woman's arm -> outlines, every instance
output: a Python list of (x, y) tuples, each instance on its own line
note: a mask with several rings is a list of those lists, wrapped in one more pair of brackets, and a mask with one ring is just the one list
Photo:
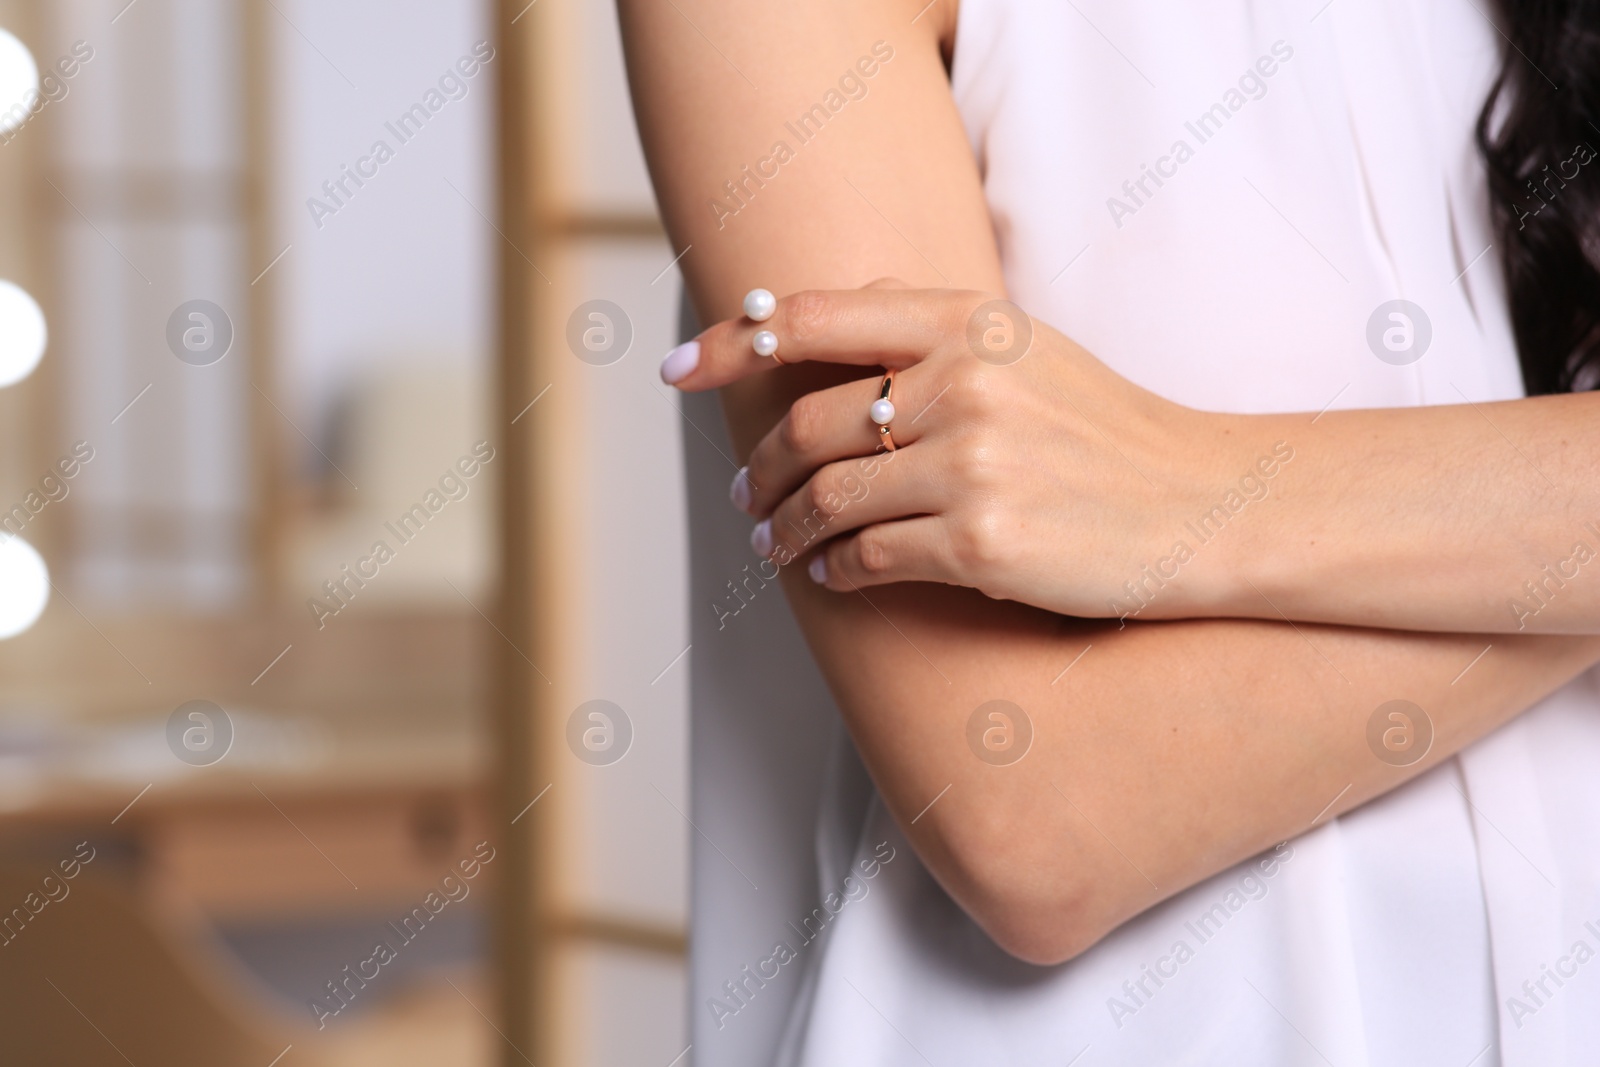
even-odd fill
[[(700, 334), (695, 368), (663, 368), (679, 389), (700, 390), (770, 373), (773, 362), (753, 351), (755, 330), (771, 330), (786, 362), (895, 367), (893, 440), (913, 449), (872, 483), (871, 494), (842, 508), (858, 459), (882, 447), (867, 413), (880, 387), (875, 376), (806, 395), (756, 447), (740, 484), (742, 505), (763, 522), (755, 541), (794, 552), (822, 550), (810, 563), (816, 578), (838, 592), (905, 581), (941, 581), (1072, 616), (1153, 619), (1242, 616), (1424, 630), (1600, 634), (1600, 581), (1581, 581), (1600, 569), (1600, 394), (1554, 396), (1487, 404), (1284, 415), (1218, 415), (1186, 408), (1130, 383), (1045, 322), (995, 337), (1029, 337), (1025, 351), (979, 352), (975, 324), (1024, 314), (987, 293), (881, 283), (870, 289), (801, 292), (778, 300), (768, 320), (729, 319)], [(820, 538), (808, 532), (820, 513), (830, 519)]]
[(1240, 524), (1239, 538), (1222, 539), (1205, 587), (1196, 587), (1202, 614), (1293, 619), (1431, 630), (1444, 629), (1498, 633), (1600, 633), (1600, 393), (1478, 403), (1463, 395), (1450, 406), (1328, 412), (1311, 423), (1311, 416), (1208, 416), (1233, 428), (1236, 441), (1292, 434), (1301, 447), (1273, 484), (1276, 501), (1260, 523)]
[[(785, 568), (785, 591), (884, 798), (933, 874), (1006, 950), (1040, 963), (1069, 957), (1155, 901), (1395, 785), (1499, 725), (1600, 657), (1594, 640), (1522, 637), (1499, 643), (1454, 683), (1483, 648), (1482, 638), (1213, 621), (1128, 626), (1082, 624), (952, 587), (909, 583), (842, 597)], [(736, 315), (746, 289), (850, 288), (889, 274), (920, 284), (1001, 290), (1003, 282), (975, 165), (949, 95), (939, 47), (951, 35), (952, 1), (888, 0), (868, 5), (839, 0), (755, 8), (728, 0), (620, 0), (636, 109), (665, 217), (678, 249), (703, 322)], [(799, 396), (841, 379), (836, 368), (802, 366), (760, 375), (723, 392), (731, 430), (743, 457)], [(1367, 720), (1383, 701), (1404, 697), (1426, 709), (1435, 735), (1429, 757), (1405, 769), (1386, 764), (1367, 748)], [(983, 762), (966, 743), (969, 718), (982, 703), (1012, 700), (1036, 727), (1031, 752), (1009, 767)], [(790, 151), (759, 185), (742, 170), (759, 167), (780, 140)], [(889, 60), (862, 65), (880, 40), (893, 52)], [(811, 114), (804, 143), (785, 125)], [(845, 101), (823, 121), (813, 108)]]

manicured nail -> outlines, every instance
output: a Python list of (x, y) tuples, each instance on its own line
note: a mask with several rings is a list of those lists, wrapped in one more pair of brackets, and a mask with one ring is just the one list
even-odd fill
[(698, 341), (690, 341), (671, 350), (662, 362), (660, 369), (661, 378), (667, 385), (675, 385), (690, 375), (697, 367), (700, 354), (700, 345)]
[(749, 479), (748, 467), (741, 467), (730, 485), (729, 495), (733, 504), (742, 511), (748, 512), (752, 503), (753, 489)]
[(769, 557), (773, 550), (773, 539), (770, 519), (764, 519), (753, 527), (750, 539), (751, 547), (758, 556)]
[(828, 576), (826, 560), (823, 555), (816, 555), (808, 566), (808, 574), (813, 581), (818, 584), (825, 584)]

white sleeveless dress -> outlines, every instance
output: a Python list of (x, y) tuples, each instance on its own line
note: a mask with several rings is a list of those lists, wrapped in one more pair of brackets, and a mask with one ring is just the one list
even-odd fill
[[(702, 1067), (777, 1063), (784, 1067), (1197, 1064), (1476, 1067), (1600, 1063), (1600, 687), (1591, 671), (1483, 742), (1399, 790), (1166, 901), (1058, 968), (1024, 966), (997, 950), (932, 881), (876, 798), (774, 585), (729, 597), (745, 576), (747, 526), (724, 502), (730, 467), (705, 437), (719, 422), (706, 399), (690, 400), (688, 433), (696, 604), (693, 670), (695, 853), (692, 1058)], [(1497, 64), (1498, 37), (1476, 0), (1323, 0), (1158, 4), (1148, 0), (961, 0), (953, 90), (982, 171), (1012, 297), (1139, 384), (1193, 407), (1238, 413), (1513, 399), (1522, 389), (1472, 128)], [(1368, 341), (1369, 318), (1391, 299), (1412, 300), (1432, 324), (1428, 350), (1411, 364), (1379, 359)]]

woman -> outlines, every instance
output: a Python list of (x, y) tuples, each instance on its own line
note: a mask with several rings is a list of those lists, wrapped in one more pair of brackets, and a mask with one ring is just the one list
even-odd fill
[[(1599, 428), (1590, 398), (1600, 307), (1594, 5), (1511, 5), (1499, 30), (1471, 0), (1356, 0), (1191, 6), (998, 0), (748, 5), (621, 3), (636, 109), (665, 217), (706, 332), (667, 356), (662, 377), (689, 394), (719, 388), (740, 465), (730, 494), (752, 518), (760, 568), (721, 563), (732, 594), (697, 635), (696, 698), (707, 663), (721, 663), (745, 748), (714, 740), (722, 766), (697, 765), (697, 956), (713, 943), (722, 971), (695, 963), (697, 1063), (1581, 1063), (1600, 1040), (1600, 882), (1591, 858), (1600, 842), (1600, 697), (1588, 669), (1600, 658)], [(754, 741), (770, 693), (801, 761), (808, 747), (771, 679), (727, 658), (746, 611), (773, 613), (765, 582), (776, 573), (876, 792), (839, 755), (822, 784), (813, 907), (778, 915), (761, 826), (727, 814), (786, 781), (781, 758)], [(745, 903), (706, 907), (705, 884), (735, 881)], [(706, 774), (744, 780), (743, 796), (707, 796)], [(734, 766), (740, 752), (769, 754), (770, 767)], [(697, 497), (697, 538), (716, 526)]]

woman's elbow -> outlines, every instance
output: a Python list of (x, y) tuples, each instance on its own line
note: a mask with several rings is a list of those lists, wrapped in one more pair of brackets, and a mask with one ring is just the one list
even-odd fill
[(997, 843), (996, 835), (981, 831), (947, 840), (955, 875), (949, 888), (961, 907), (1005, 953), (1025, 962), (1045, 967), (1063, 963), (1081, 954), (1109, 932), (1106, 903), (1098, 889), (1108, 881), (1092, 862), (1084, 863), (1083, 850), (1070, 847), (1047, 850)]

